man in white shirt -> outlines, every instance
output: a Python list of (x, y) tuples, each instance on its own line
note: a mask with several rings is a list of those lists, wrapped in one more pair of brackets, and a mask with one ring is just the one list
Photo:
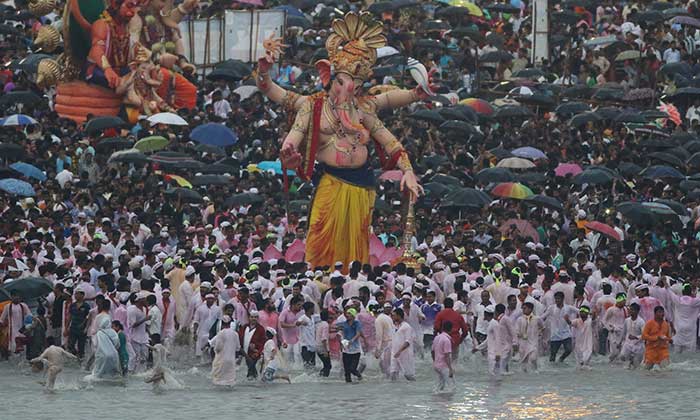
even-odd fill
[(224, 119), (228, 118), (228, 114), (232, 111), (230, 104), (227, 100), (223, 98), (221, 91), (217, 90), (212, 95), (212, 104), (215, 115), (220, 118)]

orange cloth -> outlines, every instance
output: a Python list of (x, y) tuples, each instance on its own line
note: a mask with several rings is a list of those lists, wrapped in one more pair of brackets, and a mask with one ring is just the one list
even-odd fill
[(646, 322), (641, 337), (646, 343), (644, 360), (646, 364), (658, 364), (669, 359), (669, 343), (670, 342), (658, 339), (661, 336), (671, 337), (669, 324), (665, 320), (660, 323), (653, 319)]
[(169, 70), (161, 66), (162, 83), (157, 89), (158, 95), (167, 102), (173, 104), (176, 109), (191, 109), (195, 107), (197, 90), (195, 86), (181, 74)]
[(332, 267), (338, 261), (343, 262), (346, 273), (351, 262), (357, 260), (363, 263), (369, 263), (369, 228), (371, 221), (375, 197), (374, 189), (352, 185), (328, 174), (323, 174), (315, 193), (309, 219), (309, 229), (306, 245), (306, 260), (314, 267), (328, 266)]

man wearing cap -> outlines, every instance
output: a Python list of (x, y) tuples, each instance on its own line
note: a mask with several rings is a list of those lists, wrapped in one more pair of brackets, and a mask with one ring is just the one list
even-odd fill
[(362, 351), (360, 342), (360, 338), (362, 334), (362, 324), (356, 318), (359, 312), (354, 308), (345, 309), (345, 321), (337, 322), (334, 327), (339, 331), (341, 337), (342, 359), (345, 377), (345, 381), (348, 383), (352, 382), (351, 375), (355, 376), (361, 381), (362, 375), (358, 371), (358, 367)]
[(247, 379), (253, 379), (257, 378), (258, 374), (257, 364), (261, 357), (266, 340), (265, 327), (258, 322), (259, 318), (259, 311), (251, 311), (249, 315), (249, 324), (243, 329), (239, 329), (239, 334), (242, 345), (242, 351), (246, 360), (247, 370)]
[(659, 306), (663, 307), (663, 304), (656, 298), (649, 295), (649, 285), (645, 283), (641, 283), (635, 287), (636, 298), (632, 299), (630, 303), (637, 303), (640, 307), (640, 317), (646, 321), (654, 319), (654, 312), (656, 307)]

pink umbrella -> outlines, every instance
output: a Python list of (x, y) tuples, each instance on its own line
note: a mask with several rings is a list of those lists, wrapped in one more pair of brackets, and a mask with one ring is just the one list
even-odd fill
[(510, 233), (513, 228), (515, 229), (514, 236), (529, 237), (535, 241), (539, 241), (539, 235), (535, 228), (527, 221), (522, 219), (509, 219), (504, 222), (498, 230), (505, 236), (512, 237)]
[(399, 181), (401, 180), (403, 176), (403, 172), (400, 170), (389, 170), (391, 171), (387, 171), (383, 172), (379, 179), (383, 181), (387, 180), (392, 181)]
[(265, 250), (263, 255), (263, 259), (264, 261), (268, 261), (272, 259), (276, 259), (278, 260), (284, 257), (280, 250), (277, 249), (274, 245), (270, 244)]
[(263, 6), (263, 0), (233, 0), (238, 3), (254, 5), (259, 6)]
[(305, 254), (305, 242), (299, 239), (295, 239), (285, 252), (285, 260), (288, 262), (303, 262)]
[(575, 176), (583, 172), (582, 168), (578, 164), (572, 163), (560, 163), (555, 169), (555, 175), (558, 177), (564, 177), (568, 175)]

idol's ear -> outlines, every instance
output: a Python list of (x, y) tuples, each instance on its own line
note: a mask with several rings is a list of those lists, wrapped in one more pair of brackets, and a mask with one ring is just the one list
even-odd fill
[(324, 59), (316, 61), (315, 65), (318, 72), (324, 87), (329, 85), (331, 78), (331, 74), (332, 70), (330, 61)]

